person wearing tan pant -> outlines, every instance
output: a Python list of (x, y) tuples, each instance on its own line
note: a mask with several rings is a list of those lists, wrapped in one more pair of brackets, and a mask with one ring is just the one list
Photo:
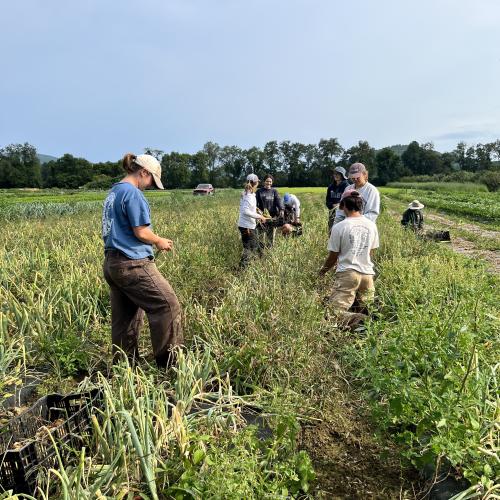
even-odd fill
[(167, 280), (159, 272), (154, 262), (153, 245), (160, 251), (170, 251), (174, 245), (171, 240), (156, 235), (152, 229), (149, 204), (141, 191), (153, 186), (164, 190), (161, 180), (161, 166), (157, 159), (150, 155), (145, 154), (137, 156), (129, 153), (124, 158), (122, 164), (127, 174), (122, 181), (113, 185), (104, 203), (102, 221), (102, 234), (105, 250), (103, 269), (104, 276), (110, 288), (111, 296), (113, 358), (114, 363), (118, 360), (122, 350), (133, 365), (138, 359), (138, 338), (145, 313), (148, 317), (154, 356), (158, 367), (169, 367), (175, 359), (175, 347), (183, 344), (183, 338), (181, 320), (181, 308), (174, 291)]
[(353, 326), (366, 316), (350, 312), (349, 310), (356, 300), (361, 305), (365, 305), (373, 300), (375, 290), (373, 281), (374, 267), (371, 258), (374, 250), (379, 247), (378, 232), (375, 223), (362, 215), (363, 205), (363, 200), (358, 192), (350, 190), (344, 193), (340, 203), (340, 207), (346, 215), (346, 219), (333, 226), (328, 245), (329, 254), (318, 274), (323, 277), (332, 267), (337, 266), (333, 291), (329, 299), (329, 305), (346, 326)]

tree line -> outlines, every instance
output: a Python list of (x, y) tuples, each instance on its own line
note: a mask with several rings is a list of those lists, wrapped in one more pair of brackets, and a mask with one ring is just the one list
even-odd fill
[[(470, 145), (460, 142), (452, 152), (441, 153), (435, 150), (433, 144), (414, 141), (407, 145), (396, 145), (376, 150), (366, 141), (361, 141), (349, 148), (342, 147), (337, 138), (320, 139), (317, 144), (305, 144), (289, 141), (268, 141), (263, 148), (253, 147), (246, 149), (235, 146), (221, 146), (214, 142), (207, 142), (200, 151), (193, 154), (174, 152), (166, 153), (159, 149), (145, 148), (144, 152), (154, 155), (162, 163), (162, 181), (167, 188), (191, 188), (200, 183), (210, 183), (217, 187), (239, 187), (248, 173), (253, 172), (260, 177), (268, 173), (274, 176), (276, 186), (325, 186), (331, 182), (333, 169), (339, 165), (347, 169), (354, 162), (362, 162), (367, 166), (372, 182), (379, 185), (413, 176), (446, 174), (460, 171), (473, 172), (498, 171), (500, 162), (500, 140), (485, 144)], [(41, 164), (34, 146), (26, 143), (9, 145), (0, 149), (0, 188), (70, 188), (107, 189), (124, 175), (120, 161), (92, 163), (85, 159), (66, 154), (55, 160)]]

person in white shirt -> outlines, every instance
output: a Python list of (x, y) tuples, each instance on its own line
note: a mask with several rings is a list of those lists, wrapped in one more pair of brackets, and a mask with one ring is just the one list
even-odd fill
[(257, 175), (250, 173), (247, 177), (243, 192), (240, 199), (240, 206), (238, 224), (238, 228), (240, 232), (242, 240), (243, 250), (240, 262), (240, 268), (245, 268), (253, 257), (260, 254), (261, 251), (256, 232), (256, 221), (258, 220), (263, 222), (267, 219), (257, 212), (257, 206), (255, 192), (259, 182)]
[(375, 273), (372, 258), (373, 251), (379, 246), (379, 239), (376, 224), (362, 214), (363, 200), (358, 192), (352, 190), (345, 193), (341, 200), (340, 205), (347, 218), (333, 226), (328, 244), (329, 254), (319, 272), (319, 276), (323, 276), (336, 264), (336, 271), (334, 288), (329, 300), (329, 304), (336, 314), (342, 320), (351, 328), (361, 320), (365, 319), (367, 315), (348, 312), (356, 299), (360, 305), (366, 305), (373, 300), (375, 289), (373, 279)]
[(284, 206), (284, 213), (285, 221), (291, 223), (296, 223), (300, 222), (300, 202), (298, 198), (294, 195), (289, 193), (285, 193), (283, 200)]
[[(380, 212), (380, 195), (378, 190), (375, 186), (368, 182), (368, 172), (364, 164), (360, 163), (353, 163), (349, 169), (348, 178), (352, 180), (354, 184), (347, 187), (345, 191), (355, 190), (362, 196), (363, 202), (362, 215), (375, 223)], [(346, 218), (344, 211), (339, 207), (335, 213), (334, 225), (337, 224)]]

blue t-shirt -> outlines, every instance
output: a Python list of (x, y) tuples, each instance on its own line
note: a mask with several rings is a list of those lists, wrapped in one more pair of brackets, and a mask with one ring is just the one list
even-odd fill
[(105, 249), (115, 249), (132, 259), (142, 259), (153, 255), (152, 245), (145, 244), (136, 237), (133, 232), (133, 227), (151, 225), (150, 208), (146, 199), (140, 190), (128, 182), (120, 182), (113, 185), (104, 203), (102, 219), (102, 234)]

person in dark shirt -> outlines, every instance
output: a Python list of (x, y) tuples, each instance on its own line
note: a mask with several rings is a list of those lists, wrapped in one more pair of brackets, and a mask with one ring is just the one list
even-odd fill
[(347, 180), (346, 170), (342, 167), (337, 167), (334, 169), (333, 182), (327, 187), (326, 201), (326, 205), (329, 210), (328, 229), (330, 235), (331, 230), (335, 217), (336, 209), (338, 208), (342, 194), (349, 184)]
[(414, 200), (408, 205), (408, 209), (404, 212), (402, 218), (401, 223), (405, 229), (410, 229), (417, 233), (421, 233), (423, 230), (424, 219), (422, 210), (425, 206), (418, 201), (419, 200)]
[[(257, 189), (256, 196), (257, 207), (263, 214), (267, 209), (268, 215), (272, 218), (283, 217), (284, 206), (276, 188), (272, 188), (273, 182), (273, 178), (271, 175), (267, 175), (264, 179), (264, 187)], [(269, 248), (273, 246), (275, 237), (276, 229), (275, 225), (271, 224), (261, 223), (259, 226), (259, 237), (262, 246)]]

